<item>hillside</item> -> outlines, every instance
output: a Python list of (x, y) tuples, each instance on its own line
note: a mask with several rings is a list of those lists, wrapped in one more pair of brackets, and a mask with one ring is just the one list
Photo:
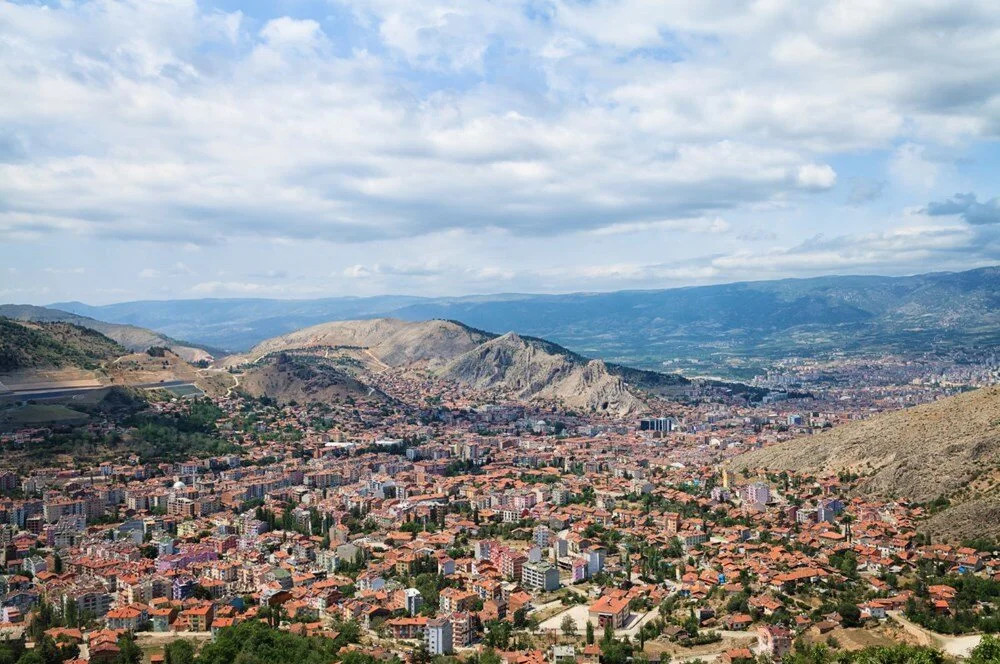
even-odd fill
[(210, 360), (212, 356), (207, 350), (189, 345), (148, 329), (136, 326), (111, 323), (72, 313), (49, 308), (26, 305), (0, 305), (0, 316), (20, 321), (41, 322), (58, 322), (67, 323), (94, 330), (115, 341), (127, 350), (142, 352), (156, 346), (169, 348), (188, 362), (196, 362), (200, 360)]
[(380, 297), (303, 300), (240, 299), (131, 302), (97, 307), (72, 302), (53, 306), (100, 319), (149, 327), (170, 335), (231, 349), (246, 349), (267, 338), (330, 320), (391, 317), (405, 320), (452, 319), (480, 329), (507, 330), (547, 339), (588, 356), (652, 369), (673, 358), (697, 358), (715, 368), (725, 368), (727, 358), (774, 358), (830, 352), (937, 351), (1000, 342), (1000, 268), (993, 267), (957, 273), (938, 273), (904, 277), (841, 276), (749, 282), (672, 289), (550, 295), (506, 294), (446, 298)]
[(240, 378), (239, 389), (254, 397), (267, 397), (281, 404), (319, 402), (327, 403), (343, 401), (349, 398), (366, 397), (380, 400), (387, 399), (384, 394), (360, 381), (348, 372), (333, 365), (321, 358), (297, 356), (279, 352), (262, 360), (246, 371)]
[(643, 391), (675, 388), (688, 382), (679, 376), (628, 369), (590, 360), (547, 341), (510, 333), (500, 336), (474, 329), (453, 321), (439, 320), (412, 322), (390, 319), (325, 323), (262, 342), (245, 355), (226, 358), (224, 365), (235, 366), (256, 363), (277, 353), (306, 350), (318, 358), (348, 357), (366, 370), (376, 372), (387, 369), (420, 369), (480, 391), (489, 391), (520, 399), (540, 399), (557, 401), (574, 408), (625, 415), (643, 411), (645, 407)]
[(379, 361), (390, 366), (410, 366), (420, 364), (435, 366), (474, 348), (479, 344), (489, 339), (490, 335), (450, 321), (436, 320), (412, 323), (391, 319), (373, 319), (375, 320), (341, 321), (317, 325), (264, 341), (251, 349), (247, 356), (254, 359), (278, 351), (293, 349), (322, 349), (355, 348), (363, 349)]
[(611, 374), (603, 362), (596, 360), (590, 361), (538, 340), (524, 339), (514, 333), (508, 333), (484, 343), (453, 360), (442, 370), (441, 375), (479, 390), (498, 390), (523, 399), (536, 398), (559, 401), (571, 408), (625, 415), (645, 410), (645, 404), (640, 396), (629, 389), (621, 378)]
[(932, 518), (928, 525), (932, 531), (959, 535), (974, 534), (977, 528), (989, 526), (992, 532), (1000, 534), (1000, 521), (980, 521), (990, 511), (997, 513), (1000, 496), (1000, 386), (965, 393), (914, 408), (883, 414), (867, 420), (855, 422), (812, 436), (797, 439), (738, 457), (732, 462), (735, 469), (782, 469), (819, 474), (851, 471), (862, 476), (858, 489), (862, 494), (926, 502), (945, 496), (953, 505)]
[(0, 373), (43, 368), (60, 368), (69, 367), (85, 369), (93, 369), (105, 362), (125, 353), (125, 349), (114, 341), (93, 330), (68, 323), (40, 323), (22, 322), (0, 317)]

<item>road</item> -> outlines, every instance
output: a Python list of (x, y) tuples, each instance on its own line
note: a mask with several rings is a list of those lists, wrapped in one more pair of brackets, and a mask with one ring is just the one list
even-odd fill
[(919, 644), (940, 649), (953, 657), (968, 657), (971, 652), (981, 641), (983, 635), (963, 635), (955, 636), (935, 633), (920, 626), (906, 618), (901, 612), (892, 611), (888, 614), (901, 625), (903, 629), (916, 638)]
[[(46, 390), (20, 390), (8, 392), (4, 392), (2, 396), (6, 399), (12, 399), (17, 401), (26, 400), (39, 400), (72, 397), (88, 393), (97, 390), (117, 386), (114, 384), (101, 385), (75, 388), (65, 388)], [(190, 381), (176, 381), (169, 381), (135, 384), (122, 386), (146, 389), (161, 389), (195, 385)]]

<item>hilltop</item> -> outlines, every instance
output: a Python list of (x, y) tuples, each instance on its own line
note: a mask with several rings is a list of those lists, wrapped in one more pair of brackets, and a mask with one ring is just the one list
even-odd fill
[(1000, 534), (1000, 522), (995, 518), (1000, 506), (1000, 387), (990, 387), (968, 392), (931, 403), (854, 422), (816, 435), (796, 439), (738, 457), (732, 462), (735, 469), (786, 470), (819, 474), (849, 472), (862, 475), (857, 490), (863, 495), (923, 502), (947, 499), (949, 507), (926, 523), (930, 531), (965, 537), (982, 533), (984, 529)]
[(435, 319), (460, 320), (476, 329), (507, 330), (546, 339), (586, 355), (633, 366), (658, 367), (677, 358), (698, 359), (708, 370), (727, 368), (727, 360), (768, 359), (824, 353), (938, 352), (1000, 342), (1000, 268), (991, 267), (956, 273), (936, 273), (903, 277), (861, 276), (831, 276), (666, 289), (545, 295), (510, 294), (433, 298), (385, 296), (364, 298), (350, 297), (300, 300), (236, 299), (131, 302), (94, 307), (75, 302), (52, 305), (85, 316), (149, 327), (170, 335), (241, 351), (271, 337), (332, 320), (392, 317), (412, 321)]
[(126, 349), (114, 341), (91, 329), (68, 323), (44, 323), (22, 322), (0, 317), (0, 373), (47, 368), (66, 368), (95, 369), (103, 363), (125, 353)]
[[(683, 377), (624, 368), (588, 359), (548, 341), (510, 333), (498, 335), (446, 320), (410, 322), (393, 318), (325, 323), (261, 342), (246, 354), (225, 359), (226, 366), (252, 365), (280, 353), (309, 351), (314, 357), (350, 359), (362, 373), (388, 370), (422, 370), (473, 389), (525, 400), (535, 399), (557, 401), (574, 408), (624, 415), (640, 412), (647, 408), (643, 392), (675, 388), (688, 382)], [(306, 387), (299, 384), (293, 389), (302, 391)]]
[(0, 316), (19, 321), (47, 323), (59, 322), (71, 324), (96, 331), (116, 342), (126, 349), (132, 351), (145, 351), (152, 347), (163, 347), (168, 348), (188, 362), (195, 362), (212, 359), (212, 354), (204, 348), (193, 346), (145, 328), (132, 325), (110, 323), (92, 318), (56, 309), (27, 305), (0, 305)]

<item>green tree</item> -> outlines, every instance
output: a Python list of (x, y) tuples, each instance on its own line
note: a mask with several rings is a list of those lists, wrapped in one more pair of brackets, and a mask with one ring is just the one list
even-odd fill
[(170, 642), (164, 648), (164, 664), (193, 664), (195, 657), (195, 649), (191, 642), (183, 639)]
[(563, 619), (561, 623), (561, 630), (564, 635), (568, 637), (575, 636), (577, 629), (577, 625), (571, 615), (567, 614)]

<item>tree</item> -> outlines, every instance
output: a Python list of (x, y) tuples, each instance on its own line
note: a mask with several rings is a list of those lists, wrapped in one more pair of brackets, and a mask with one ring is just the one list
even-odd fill
[(140, 664), (142, 657), (142, 651), (130, 634), (126, 633), (118, 638), (117, 644), (120, 650), (115, 660), (115, 664)]
[(430, 664), (431, 660), (431, 656), (426, 644), (424, 642), (420, 642), (417, 647), (412, 650), (411, 655), (411, 664)]
[(574, 636), (577, 630), (577, 626), (572, 616), (568, 614), (563, 619), (561, 623), (561, 629), (563, 634), (568, 637)]
[(996, 664), (1000, 663), (1000, 638), (989, 635), (984, 635), (979, 644), (972, 651), (970, 655), (970, 664)]
[(838, 606), (837, 613), (841, 616), (844, 627), (859, 627), (862, 623), (860, 609), (855, 605), (845, 601)]
[(594, 644), (595, 639), (594, 626), (592, 622), (588, 620), (586, 624), (586, 642), (588, 646)]
[(168, 643), (164, 648), (164, 664), (193, 664), (195, 656), (195, 650), (190, 641), (181, 639)]

